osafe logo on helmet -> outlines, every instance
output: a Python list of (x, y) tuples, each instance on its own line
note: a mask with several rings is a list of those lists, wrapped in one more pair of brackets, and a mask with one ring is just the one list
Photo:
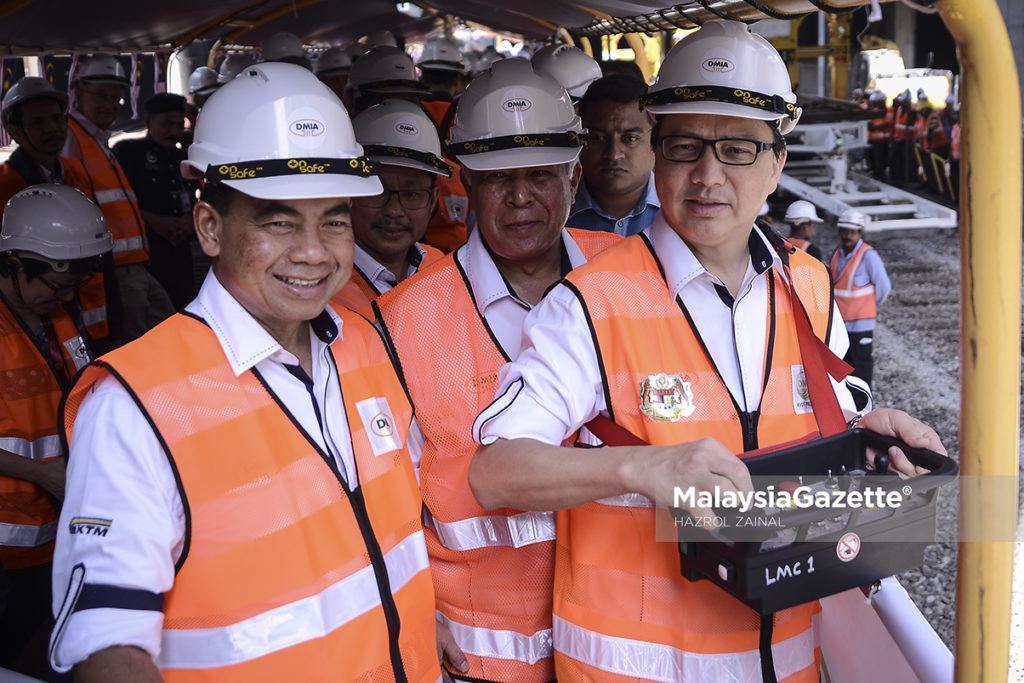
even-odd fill
[(310, 136), (318, 136), (323, 134), (325, 130), (324, 122), (314, 119), (299, 119), (289, 123), (289, 130), (292, 134), (305, 137)]
[(399, 122), (395, 127), (396, 131), (401, 134), (406, 135), (414, 136), (418, 135), (418, 128), (414, 124), (407, 122)]
[(502, 104), (502, 109), (507, 112), (516, 112), (521, 113), (529, 110), (532, 106), (532, 102), (528, 99), (524, 97), (515, 97), (505, 100)]
[(717, 73), (727, 73), (732, 71), (735, 69), (735, 65), (729, 60), (721, 57), (712, 57), (704, 60), (701, 67), (706, 71)]

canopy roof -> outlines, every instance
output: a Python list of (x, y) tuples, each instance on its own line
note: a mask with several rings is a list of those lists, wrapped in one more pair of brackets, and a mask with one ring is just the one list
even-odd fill
[(793, 18), (817, 10), (843, 12), (868, 4), (869, 0), (687, 0), (670, 6), (667, 0), (521, 0), (503, 4), (492, 0), (417, 0), (413, 4), (424, 11), (419, 19), (397, 11), (394, 0), (175, 0), (163, 3), (126, 0), (8, 0), (0, 3), (0, 53), (26, 54), (59, 51), (169, 51), (196, 39), (220, 40), (224, 43), (258, 46), (271, 34), (289, 30), (311, 46), (339, 45), (381, 29), (395, 30), (410, 38), (430, 32), (445, 15), (537, 40), (565, 28), (592, 35), (689, 27), (723, 17), (754, 21), (768, 17)]

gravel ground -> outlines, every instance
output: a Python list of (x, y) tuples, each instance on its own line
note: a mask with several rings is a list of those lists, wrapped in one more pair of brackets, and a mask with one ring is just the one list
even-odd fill
[[(885, 263), (893, 286), (891, 295), (880, 310), (874, 342), (875, 363), (873, 389), (876, 406), (900, 408), (931, 425), (938, 432), (951, 457), (958, 460), (959, 380), (959, 234), (955, 231), (918, 231), (908, 235), (870, 235), (867, 241), (877, 248)], [(954, 649), (957, 548), (956, 543), (937, 543), (926, 548), (925, 563), (921, 568), (903, 573), (899, 578), (935, 630), (950, 649)], [(957, 525), (957, 497), (955, 487), (947, 485), (939, 502), (938, 525), (942, 529)], [(836, 243), (835, 233), (825, 224), (815, 239), (825, 254), (830, 254)], [(1024, 680), (1024, 665), (1019, 676), (1011, 672), (1011, 680)]]

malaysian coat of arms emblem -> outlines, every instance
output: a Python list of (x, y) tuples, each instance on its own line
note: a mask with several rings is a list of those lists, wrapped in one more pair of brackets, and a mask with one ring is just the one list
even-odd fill
[(695, 409), (690, 382), (685, 382), (677, 375), (670, 375), (663, 373), (649, 375), (642, 384), (640, 394), (640, 409), (643, 414), (657, 421), (675, 422), (692, 414)]

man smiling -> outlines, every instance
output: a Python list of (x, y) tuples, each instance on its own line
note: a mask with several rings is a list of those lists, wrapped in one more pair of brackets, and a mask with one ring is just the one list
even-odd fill
[(53, 667), (65, 671), (74, 665), (79, 681), (232, 680), (355, 680), (377, 677), (426, 683), (438, 680), (432, 589), (420, 521), (421, 503), (405, 441), (413, 414), (380, 337), (368, 321), (346, 310), (337, 315), (326, 302), (350, 278), (353, 248), (350, 198), (381, 193), (375, 167), (363, 154), (339, 99), (309, 71), (294, 64), (267, 63), (254, 66), (218, 90), (203, 107), (184, 170), (206, 182), (193, 214), (199, 242), (214, 264), (195, 301), (142, 338), (102, 358), (84, 372), (66, 401), (64, 425), (70, 445), (68, 492), (59, 527), (54, 576), (54, 606), (60, 612), (51, 650)]
[[(784, 62), (768, 42), (738, 22), (714, 21), (677, 43), (664, 60), (656, 83), (642, 101), (658, 118), (654, 131), (656, 188), (663, 207), (650, 228), (613, 246), (569, 274), (531, 314), (523, 329), (523, 352), (501, 372), (496, 401), (476, 419), (473, 437), (482, 445), (467, 473), (474, 496), (485, 509), (559, 510), (554, 595), (555, 674), (559, 680), (666, 681), (780, 680), (818, 682), (817, 603), (804, 604), (764, 618), (707, 581), (690, 582), (681, 576), (677, 544), (660, 542), (655, 533), (655, 507), (672, 505), (672, 488), (751, 492), (750, 474), (737, 454), (817, 433), (839, 433), (855, 411), (847, 388), (821, 371), (806, 399), (800, 386), (832, 354), (843, 355), (848, 342), (823, 264), (753, 225), (765, 198), (775, 189), (786, 157), (784, 138), (800, 116)], [(877, 410), (864, 415), (860, 425), (941, 452), (942, 445), (933, 431), (899, 410)], [(651, 446), (626, 446), (627, 438), (609, 436), (606, 448), (572, 449), (558, 445), (600, 414)], [(892, 463), (903, 472), (915, 471), (901, 451), (891, 449)], [(699, 502), (687, 505), (695, 518), (711, 516)]]

